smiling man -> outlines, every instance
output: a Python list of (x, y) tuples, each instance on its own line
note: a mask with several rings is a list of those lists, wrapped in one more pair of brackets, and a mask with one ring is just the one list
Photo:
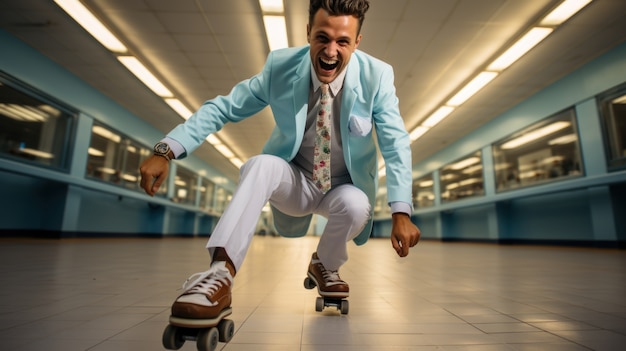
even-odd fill
[(253, 115), (269, 105), (272, 110), (276, 125), (261, 154), (250, 159), (242, 166), (240, 181), (229, 205), (220, 219), (207, 244), (211, 257), (210, 269), (194, 276), (172, 306), (172, 316), (185, 319), (204, 320), (214, 319), (230, 306), (233, 279), (243, 262), (263, 207), (269, 200), (277, 230), (282, 236), (295, 237), (306, 235), (312, 214), (325, 216), (328, 220), (308, 268), (307, 275), (317, 286), (321, 296), (345, 299), (349, 294), (349, 284), (340, 278), (338, 270), (348, 260), (347, 243), (352, 240), (360, 246), (368, 240), (372, 229), (372, 217), (377, 186), (377, 154), (374, 134), (387, 167), (388, 200), (392, 210), (392, 230), (390, 234), (393, 249), (402, 257), (407, 256), (410, 248), (418, 243), (421, 231), (410, 221), (411, 207), (411, 158), (409, 137), (399, 112), (392, 68), (387, 64), (357, 50), (361, 39), (360, 29), (369, 6), (368, 0), (311, 0), (307, 30), (309, 46), (272, 51), (261, 73), (236, 85), (229, 95), (217, 97), (204, 103), (185, 123), (177, 127), (155, 146), (155, 154), (141, 165), (141, 186), (152, 196), (167, 177), (170, 160), (184, 157), (200, 145), (208, 135), (217, 131), (227, 122), (236, 122)]

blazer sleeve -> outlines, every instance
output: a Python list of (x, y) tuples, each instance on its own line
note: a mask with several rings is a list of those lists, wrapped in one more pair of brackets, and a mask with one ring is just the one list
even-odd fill
[(272, 54), (270, 54), (263, 69), (258, 75), (236, 84), (227, 96), (219, 96), (205, 102), (188, 120), (174, 128), (166, 136), (179, 142), (185, 149), (185, 153), (178, 157), (182, 158), (193, 152), (204, 141), (207, 136), (220, 130), (228, 122), (238, 122), (259, 112), (269, 104), (269, 80), (272, 63)]
[(375, 99), (373, 114), (380, 151), (385, 161), (388, 202), (400, 201), (412, 205), (412, 161), (409, 135), (399, 111), (399, 102), (395, 91), (393, 70), (391, 66), (385, 66), (380, 77), (380, 87)]

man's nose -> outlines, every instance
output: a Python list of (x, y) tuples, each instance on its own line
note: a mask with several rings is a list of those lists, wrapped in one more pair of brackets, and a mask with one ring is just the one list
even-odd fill
[(336, 57), (336, 55), (338, 51), (338, 45), (336, 42), (332, 41), (326, 45), (324, 52), (327, 57), (332, 58)]

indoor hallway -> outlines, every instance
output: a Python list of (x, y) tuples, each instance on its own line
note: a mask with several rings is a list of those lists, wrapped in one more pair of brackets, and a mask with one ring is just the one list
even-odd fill
[[(244, 265), (235, 279), (233, 313), (236, 330), (233, 340), (227, 345), (220, 343), (218, 350), (326, 351), (433, 350), (543, 350), (623, 350), (626, 343), (626, 252), (622, 250), (462, 243), (421, 242), (406, 259), (396, 258), (388, 239), (373, 239), (361, 248), (350, 244), (350, 260), (340, 272), (351, 288), (349, 315), (342, 315), (334, 309), (315, 312), (316, 291), (304, 289), (303, 282), (308, 262), (317, 242), (316, 238), (289, 239), (256, 236)], [(162, 350), (161, 335), (166, 325), (170, 306), (184, 280), (193, 273), (207, 269), (206, 238), (132, 239), (0, 240), (0, 349), (4, 351), (55, 351), (90, 350), (95, 351)], [(181, 350), (196, 350), (193, 342), (187, 342)]]

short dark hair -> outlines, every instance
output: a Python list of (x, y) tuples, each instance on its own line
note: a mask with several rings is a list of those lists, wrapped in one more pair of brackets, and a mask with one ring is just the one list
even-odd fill
[(331, 15), (337, 16), (338, 15), (351, 15), (358, 18), (359, 24), (357, 33), (359, 34), (364, 20), (365, 14), (368, 10), (370, 6), (368, 0), (310, 0), (309, 13), (309, 26), (312, 26), (314, 17), (318, 10), (323, 9), (327, 11)]

